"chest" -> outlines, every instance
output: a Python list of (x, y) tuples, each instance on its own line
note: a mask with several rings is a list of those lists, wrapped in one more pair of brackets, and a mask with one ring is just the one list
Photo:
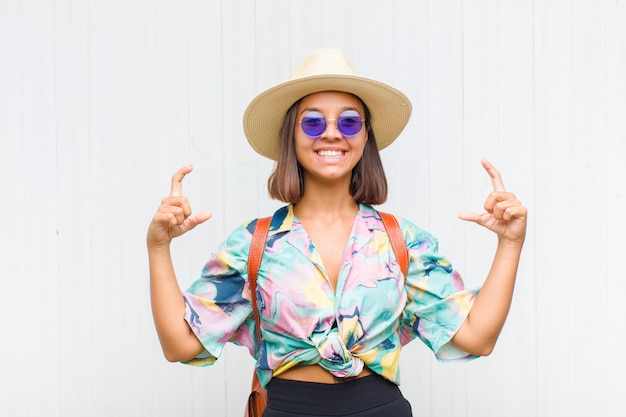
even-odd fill
[(312, 250), (317, 251), (322, 266), (333, 289), (336, 290), (339, 275), (344, 261), (344, 257), (348, 241), (350, 237), (352, 226), (352, 222), (338, 222), (332, 226), (310, 225), (307, 229), (308, 234), (312, 243)]
[[(325, 305), (334, 305), (339, 299), (355, 297), (354, 290), (373, 289), (367, 292), (368, 296), (380, 297), (379, 291), (384, 293), (389, 290), (387, 283), (400, 290), (403, 286), (398, 280), (401, 273), (395, 261), (389, 240), (384, 230), (373, 230), (367, 227), (336, 227), (327, 229), (315, 228), (306, 231), (298, 224), (290, 233), (281, 235), (269, 240), (260, 273), (259, 283), (268, 297), (287, 297), (296, 305), (301, 301), (310, 306), (310, 302)], [(386, 284), (380, 285), (383, 280)]]

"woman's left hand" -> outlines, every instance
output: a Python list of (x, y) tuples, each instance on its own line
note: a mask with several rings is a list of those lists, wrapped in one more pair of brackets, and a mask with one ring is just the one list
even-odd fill
[(493, 190), (486, 199), (484, 206), (486, 211), (482, 214), (471, 212), (463, 212), (459, 214), (459, 218), (466, 221), (471, 221), (483, 226), (497, 234), (500, 240), (506, 240), (512, 243), (522, 244), (525, 238), (526, 230), (527, 210), (516, 197), (513, 193), (506, 191), (502, 181), (501, 175), (491, 163), (485, 159), (481, 159), (481, 163), (489, 175), (491, 179)]

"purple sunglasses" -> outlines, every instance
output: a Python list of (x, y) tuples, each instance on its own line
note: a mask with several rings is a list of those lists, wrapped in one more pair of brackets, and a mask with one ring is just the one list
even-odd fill
[(360, 132), (364, 121), (361, 117), (359, 113), (353, 110), (347, 110), (342, 113), (335, 119), (326, 119), (321, 113), (313, 111), (306, 114), (299, 123), (304, 133), (308, 136), (312, 138), (318, 137), (326, 130), (327, 122), (334, 121), (336, 122), (337, 128), (342, 134), (342, 135), (350, 137), (355, 135)]

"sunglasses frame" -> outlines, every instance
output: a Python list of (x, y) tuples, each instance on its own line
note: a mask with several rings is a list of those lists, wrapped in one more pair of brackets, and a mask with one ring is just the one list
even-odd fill
[[(311, 135), (306, 132), (303, 126), (303, 123), (307, 117), (312, 117), (305, 115), (298, 123), (300, 127), (305, 135), (310, 138), (316, 138), (322, 135), (323, 132), (325, 132), (328, 126), (328, 123), (334, 121), (338, 130), (343, 136), (348, 137), (353, 137), (357, 135), (362, 129), (366, 121), (360, 114), (357, 110), (346, 110), (340, 114), (337, 118), (328, 118), (324, 117), (321, 113), (317, 112), (310, 112), (313, 113), (319, 113), (320, 117), (319, 118), (325, 121), (323, 129), (320, 133), (314, 136)], [(361, 123), (359, 130), (352, 134), (348, 134), (343, 131), (340, 126), (340, 120), (343, 117), (350, 118), (355, 116), (343, 116), (344, 114), (350, 112), (355, 113)]]

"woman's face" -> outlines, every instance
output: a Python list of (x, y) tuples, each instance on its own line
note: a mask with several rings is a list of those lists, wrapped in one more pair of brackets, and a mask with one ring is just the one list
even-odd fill
[[(360, 120), (365, 118), (364, 108), (359, 99), (348, 93), (331, 91), (312, 94), (305, 97), (300, 101), (297, 112), (294, 134), (296, 157), (303, 169), (306, 179), (331, 180), (347, 179), (349, 184), (352, 170), (362, 157), (367, 137), (367, 130), (364, 122), (359, 130), (353, 134), (354, 128)], [(301, 123), (312, 117), (318, 121), (320, 133), (314, 132), (312, 136), (306, 134)], [(338, 127), (338, 120), (343, 117), (340, 122), (343, 133)]]

